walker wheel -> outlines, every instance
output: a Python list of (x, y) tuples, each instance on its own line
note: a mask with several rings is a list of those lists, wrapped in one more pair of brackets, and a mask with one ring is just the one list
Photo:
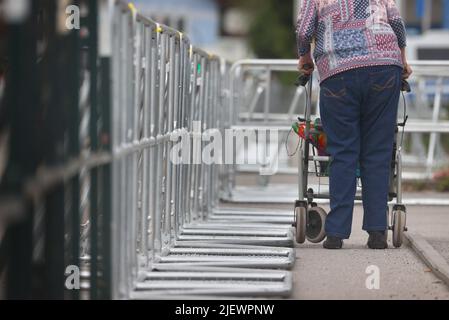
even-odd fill
[(405, 211), (399, 210), (393, 212), (393, 243), (394, 247), (398, 248), (402, 246), (406, 224), (406, 215)]
[(300, 244), (304, 243), (306, 239), (307, 218), (307, 209), (304, 207), (297, 207), (295, 208), (296, 228), (296, 242)]
[(326, 236), (325, 231), (325, 223), (327, 215), (326, 211), (320, 207), (314, 207), (310, 209), (309, 208), (307, 223), (306, 236), (308, 241), (312, 243), (319, 243), (323, 241)]

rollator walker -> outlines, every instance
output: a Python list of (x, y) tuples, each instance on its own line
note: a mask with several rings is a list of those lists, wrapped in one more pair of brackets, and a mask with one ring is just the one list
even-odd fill
[[(293, 128), (300, 136), (298, 171), (298, 199), (295, 203), (294, 216), (294, 226), (296, 230), (296, 243), (303, 244), (307, 240), (312, 243), (321, 243), (326, 236), (325, 231), (325, 224), (327, 212), (314, 201), (318, 199), (330, 199), (329, 188), (329, 174), (328, 170), (332, 159), (322, 149), (324, 134), (319, 119), (312, 120), (311, 114), (312, 100), (312, 76), (301, 75), (298, 79), (296, 85), (303, 86), (306, 91), (306, 102), (304, 118), (298, 118), (299, 122), (294, 124)], [(405, 231), (407, 231), (406, 222), (406, 208), (402, 202), (402, 161), (401, 152), (402, 146), (398, 144), (399, 127), (405, 127), (408, 118), (405, 114), (403, 123), (398, 123), (395, 132), (395, 142), (392, 156), (389, 193), (389, 202), (395, 199), (390, 216), (390, 206), (387, 207), (386, 216), (388, 229), (385, 233), (388, 240), (388, 230), (392, 231), (393, 236), (392, 240), (394, 247), (398, 248), (402, 246)], [(361, 192), (360, 173), (357, 169), (357, 191), (355, 200), (362, 200)], [(402, 91), (410, 92), (410, 87), (404, 79)], [(311, 179), (317, 180), (318, 184), (311, 185)]]

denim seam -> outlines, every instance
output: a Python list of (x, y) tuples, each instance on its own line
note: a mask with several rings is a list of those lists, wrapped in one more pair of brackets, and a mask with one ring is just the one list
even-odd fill
[[(385, 225), (386, 226), (382, 226), (366, 227), (364, 225), (362, 229), (365, 231), (377, 231), (386, 230), (387, 226)], [(382, 230), (377, 230), (380, 229)]]
[(344, 239), (349, 239), (350, 236), (349, 235), (339, 234), (341, 233), (326, 232), (326, 236), (331, 236), (338, 237)]

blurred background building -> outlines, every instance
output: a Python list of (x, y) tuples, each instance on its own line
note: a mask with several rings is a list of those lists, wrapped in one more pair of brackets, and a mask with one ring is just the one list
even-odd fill
[(209, 45), (218, 41), (220, 20), (219, 11), (219, 5), (217, 1), (205, 0), (167, 0), (163, 1), (157, 0), (140, 0), (135, 2), (136, 5), (144, 15), (151, 17), (154, 20), (179, 30), (182, 30), (188, 33), (191, 40), (200, 46)]
[[(288, 34), (293, 32), (301, 0), (286, 0), (282, 1), (270, 0), (259, 1), (253, 0), (137, 0), (134, 2), (141, 12), (159, 22), (183, 31), (189, 36), (193, 43), (221, 56), (231, 61), (252, 57), (291, 58), (295, 56), (294, 47), (294, 39)], [(447, 59), (449, 55), (449, 0), (396, 0), (406, 24), (409, 36), (409, 59)], [(290, 43), (289, 47), (285, 46), (286, 40)]]
[(247, 42), (244, 37), (247, 33), (249, 25), (248, 20), (248, 15), (230, 0), (136, 0), (135, 3), (140, 12), (156, 21), (182, 31), (186, 33), (194, 44), (214, 53), (219, 55), (229, 60), (237, 60), (252, 55)]

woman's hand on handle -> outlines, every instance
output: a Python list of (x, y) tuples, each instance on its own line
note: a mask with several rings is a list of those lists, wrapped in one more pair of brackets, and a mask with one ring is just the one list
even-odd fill
[(412, 68), (411, 67), (408, 63), (407, 60), (405, 47), (403, 48), (401, 48), (401, 52), (403, 64), (404, 65), (403, 74), (403, 79), (408, 79), (411, 75), (413, 72)]
[(315, 68), (313, 60), (310, 53), (300, 57), (298, 64), (298, 70), (303, 74), (307, 75), (311, 75), (313, 72)]
[(411, 75), (413, 72), (413, 71), (409, 64), (407, 62), (405, 63), (404, 64), (403, 75), (403, 79), (408, 79)]

